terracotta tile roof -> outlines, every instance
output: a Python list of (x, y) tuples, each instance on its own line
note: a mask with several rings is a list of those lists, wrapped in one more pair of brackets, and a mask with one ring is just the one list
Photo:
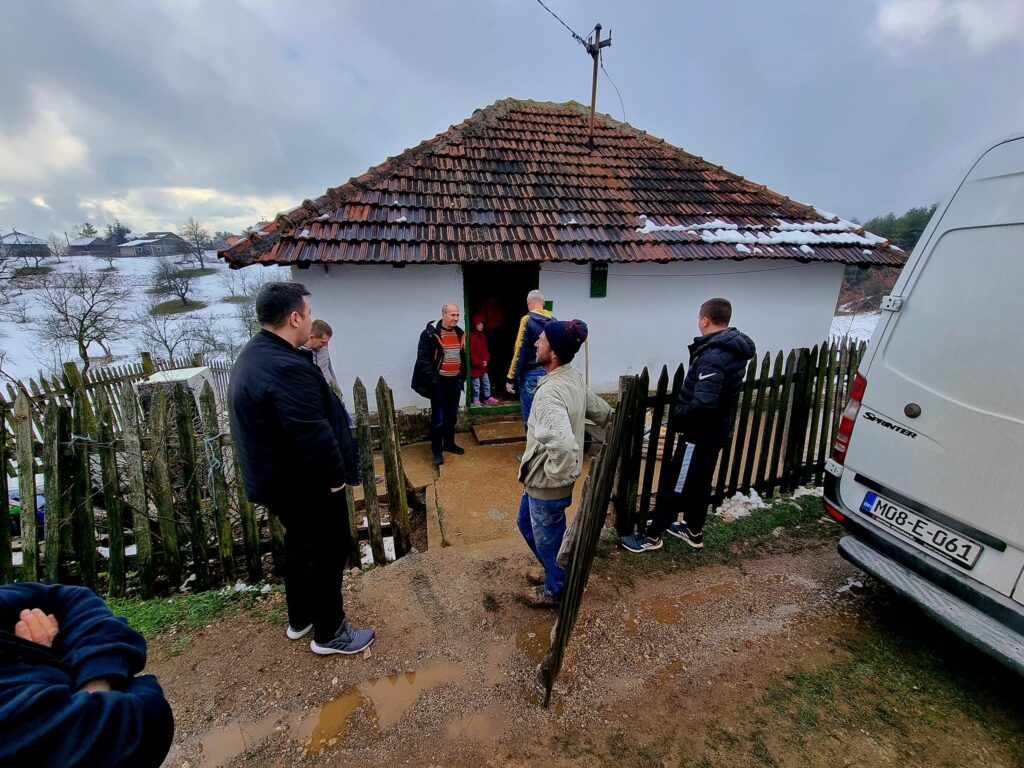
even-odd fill
[(868, 265), (901, 265), (908, 255), (853, 224), (789, 199), (623, 123), (598, 115), (592, 149), (586, 143), (589, 109), (575, 103), (553, 104), (506, 99), (476, 112), (469, 119), (278, 217), (268, 225), (218, 253), (234, 267), (260, 262), (303, 266), (318, 263), (425, 263), (590, 261), (623, 262), (766, 258)]

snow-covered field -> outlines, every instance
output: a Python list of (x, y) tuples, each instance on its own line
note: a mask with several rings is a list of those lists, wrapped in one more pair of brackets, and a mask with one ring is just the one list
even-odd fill
[[(16, 320), (0, 319), (0, 348), (5, 354), (3, 372), (18, 379), (37, 375), (40, 369), (51, 371), (57, 367), (58, 357), (44, 344), (36, 325), (42, 318), (43, 312), (38, 300), (38, 289), (29, 288), (22, 291), (19, 300), (25, 309), (25, 317)], [(144, 312), (155, 298), (162, 301), (173, 297), (154, 297), (145, 291), (154, 285), (153, 276), (159, 259), (150, 257), (122, 257), (112, 261), (119, 274), (131, 291), (122, 316), (127, 326), (125, 337), (110, 343), (115, 365), (138, 361), (139, 351), (156, 349), (131, 328), (133, 318)], [(199, 320), (230, 332), (236, 328), (237, 305), (222, 301), (229, 294), (224, 275), (229, 269), (210, 251), (205, 266), (215, 269), (216, 273), (195, 279), (193, 292), (189, 298), (208, 304), (205, 308), (176, 316), (184, 319)], [(108, 267), (107, 260), (92, 257), (68, 257), (60, 263), (48, 262), (56, 271), (67, 271), (83, 266), (90, 270), (100, 270)], [(289, 279), (288, 269), (271, 268), (260, 273), (273, 279)], [(65, 353), (64, 359), (77, 359), (73, 353)], [(101, 349), (89, 351), (101, 354)]]
[(832, 320), (830, 336), (836, 338), (850, 337), (854, 339), (868, 341), (872, 335), (880, 317), (880, 313), (876, 312), (843, 315), (836, 315)]

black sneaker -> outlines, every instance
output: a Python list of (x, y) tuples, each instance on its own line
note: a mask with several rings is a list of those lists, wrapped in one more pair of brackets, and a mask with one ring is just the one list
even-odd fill
[(433, 455), (433, 464), (439, 466), (444, 464), (445, 462), (442, 452), (435, 452)]
[(698, 549), (702, 549), (704, 545), (703, 542), (703, 533), (701, 532), (695, 533), (689, 529), (689, 527), (684, 524), (680, 524), (681, 529), (680, 534), (673, 534), (687, 543), (691, 548)]
[(319, 655), (339, 654), (348, 655), (353, 655), (361, 652), (370, 646), (374, 640), (374, 631), (369, 629), (352, 629), (345, 620), (333, 639), (325, 643), (318, 643), (315, 639), (310, 642), (310, 650)]
[(445, 451), (452, 453), (456, 455), (461, 455), (465, 454), (465, 450), (453, 442), (444, 447)]

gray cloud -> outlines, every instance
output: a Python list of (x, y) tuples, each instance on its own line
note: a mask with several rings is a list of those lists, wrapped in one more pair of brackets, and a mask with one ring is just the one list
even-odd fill
[[(106, 2), (39, 0), (3, 4), (0, 93), (0, 228), (17, 227), (43, 236), (89, 217), (99, 226), (119, 215), (137, 228), (177, 227), (192, 214), (218, 227), (238, 227), (323, 192), (503, 97), (589, 101), (590, 63), (582, 48), (533, 0), (362, 3), (317, 1), (282, 3), (265, 0)], [(1024, 126), (1024, 101), (1015, 83), (1024, 63), (1024, 16), (1010, 0), (880, 0), (857, 3), (792, 0), (783, 4), (727, 1), (695, 3), (556, 0), (548, 4), (582, 34), (599, 20), (614, 36), (604, 62), (622, 92), (629, 123), (799, 200), (859, 218), (937, 201), (983, 144)], [(602, 75), (598, 109), (621, 119), (620, 102)]]

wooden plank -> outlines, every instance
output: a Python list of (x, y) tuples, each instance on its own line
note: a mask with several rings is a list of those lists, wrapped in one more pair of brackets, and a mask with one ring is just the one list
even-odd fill
[(657, 385), (652, 405), (651, 429), (648, 437), (639, 505), (639, 512), (642, 519), (650, 513), (653, 484), (661, 427), (664, 421), (668, 392), (669, 378), (667, 366), (663, 366)]
[(835, 395), (835, 362), (837, 355), (837, 345), (831, 345), (825, 363), (824, 395), (820, 418), (821, 422), (819, 441), (819, 449), (820, 463), (817, 469), (817, 483), (822, 482), (824, 471), (824, 463), (831, 454), (832, 444), (831, 417)]
[[(154, 504), (156, 509), (158, 529), (160, 533), (164, 567), (171, 582), (175, 587), (181, 584), (183, 576), (173, 487), (171, 479), (167, 453), (169, 433), (168, 399), (163, 387), (156, 387), (153, 391), (150, 407), (149, 422), (149, 454)], [(141, 429), (139, 435), (141, 441)]]
[(385, 478), (387, 492), (389, 516), (391, 524), (396, 559), (408, 553), (411, 547), (409, 515), (405, 490), (404, 473), (401, 466), (400, 449), (390, 389), (384, 379), (379, 377), (375, 392), (377, 401)]
[(777, 382), (782, 381), (783, 359), (783, 354), (780, 350), (776, 355), (772, 378), (764, 390), (763, 417), (763, 427), (759, 443), (759, 456), (757, 464), (757, 472), (754, 485), (759, 491), (764, 492), (769, 474), (769, 461), (771, 452), (773, 432), (777, 419), (777, 411), (779, 399)]
[[(801, 474), (804, 464), (804, 452), (806, 444), (810, 397), (809, 386), (811, 378), (809, 374), (812, 352), (804, 348), (796, 350), (796, 369), (794, 374), (790, 409), (790, 423), (787, 432), (786, 443), (783, 449), (783, 472), (780, 489), (790, 493), (801, 484)], [(817, 357), (817, 347), (813, 352), (813, 356)]]
[(818, 475), (818, 470), (820, 453), (819, 436), (821, 428), (821, 419), (825, 382), (825, 363), (828, 357), (829, 343), (826, 341), (820, 346), (817, 359), (813, 361), (814, 366), (813, 375), (813, 396), (810, 408), (811, 417), (808, 444), (807, 468), (806, 477), (817, 486), (822, 481)]
[[(12, 544), (10, 527), (6, 518), (0, 526), (0, 585), (12, 583), (14, 579), (14, 573), (12, 557)], [(8, 474), (7, 469), (11, 452), (11, 443), (3, 418), (0, 418), (0, 496), (6, 502), (9, 493)], [(0, 415), (5, 417), (6, 409), (5, 413)]]
[(113, 414), (108, 398), (101, 396), (98, 415), (97, 441), (101, 472), (103, 502), (107, 517), (109, 551), (108, 570), (108, 597), (119, 598), (124, 596), (126, 579), (125, 566), (125, 543), (120, 490), (114, 446), (114, 433)]
[(647, 519), (646, 510), (641, 521), (638, 506), (638, 499), (640, 483), (640, 471), (644, 445), (643, 441), (646, 416), (646, 403), (649, 392), (649, 372), (645, 367), (638, 378), (636, 390), (633, 396), (634, 402), (633, 406), (634, 412), (633, 431), (629, 436), (630, 440), (629, 451), (629, 462), (627, 467), (629, 482), (627, 492), (627, 507), (635, 523), (641, 523)]
[(787, 444), (793, 400), (793, 389), (797, 363), (797, 350), (791, 350), (786, 359), (786, 364), (779, 396), (775, 433), (772, 445), (772, 452), (769, 460), (770, 473), (767, 479), (766, 495), (770, 497), (774, 495), (776, 487), (783, 480), (784, 464), (784, 452)]
[(681, 363), (674, 373), (671, 392), (666, 407), (666, 430), (664, 438), (660, 472), (659, 473), (657, 506), (661, 495), (674, 485), (675, 479), (669, 477), (673, 453), (677, 447), (677, 434), (673, 420), (671, 416), (673, 408), (678, 401), (679, 396), (685, 377), (685, 368)]
[[(262, 559), (260, 549), (260, 538), (259, 527), (255, 507), (246, 497), (240, 469), (238, 462), (238, 453), (233, 436), (230, 450), (232, 473), (236, 502), (239, 513), (242, 535), (242, 540), (247, 573), (250, 583), (255, 584), (263, 579)], [(229, 417), (229, 428), (232, 421)]]
[(74, 395), (72, 417), (72, 445), (74, 449), (74, 461), (72, 465), (74, 494), (73, 527), (76, 551), (82, 584), (96, 592), (97, 587), (95, 519), (92, 492), (91, 461), (86, 437), (89, 433), (86, 422), (91, 416), (92, 411), (87, 402), (84, 391), (79, 388)]
[(365, 509), (368, 523), (370, 543), (374, 561), (377, 566), (386, 564), (379, 510), (376, 494), (372, 492), (375, 486), (372, 447), (367, 396), (365, 388), (360, 379), (356, 378), (353, 389), (357, 443), (359, 447), (361, 476), (366, 504)]
[(615, 522), (617, 534), (622, 537), (634, 534), (636, 519), (636, 509), (629, 504), (629, 488), (631, 480), (629, 473), (632, 461), (633, 438), (637, 416), (633, 382), (638, 378), (634, 375), (621, 377), (620, 395), (616, 410), (623, 413), (625, 435), (620, 444), (617, 461), (618, 473), (614, 495)]
[(65, 448), (61, 441), (62, 430), (60, 422), (65, 411), (59, 408), (55, 402), (50, 401), (47, 406), (44, 421), (44, 496), (46, 512), (44, 519), (44, 528), (45, 544), (43, 573), (49, 583), (55, 584), (60, 581), (60, 562), (61, 492), (61, 476), (62, 454)]
[(271, 550), (274, 576), (284, 577), (286, 568), (285, 561), (285, 529), (279, 517), (268, 509), (267, 519), (271, 545)]
[[(140, 584), (140, 597), (151, 598), (155, 591), (155, 578), (149, 515), (145, 479), (145, 463), (142, 445), (141, 414), (136, 391), (130, 383), (122, 387), (123, 409), (125, 417), (123, 436), (125, 451), (125, 469), (128, 488), (127, 502), (132, 512), (132, 526), (137, 553), (135, 562)], [(171, 579), (171, 586), (176, 588), (180, 581), (180, 573)]]
[(749, 431), (751, 411), (757, 367), (756, 357), (751, 359), (747, 369), (745, 382), (739, 405), (739, 410), (735, 428), (736, 436), (733, 461), (730, 463), (729, 480), (724, 496), (731, 497), (738, 492), (741, 473), (748, 450), (747, 445), (747, 438)]
[(208, 475), (208, 489), (211, 494), (215, 527), (217, 534), (219, 559), (224, 577), (229, 583), (236, 578), (231, 520), (229, 512), (229, 492), (224, 469), (224, 461), (221, 438), (222, 434), (217, 414), (216, 399), (211, 385), (207, 381), (202, 388), (200, 396), (200, 407), (204, 429), (203, 443)]
[(15, 452), (18, 468), (19, 493), (21, 512), (20, 520), (21, 526), (22, 563), (21, 581), (39, 581), (39, 572), (36, 516), (37, 510), (35, 477), (36, 471), (34, 451), (34, 440), (30, 401), (28, 396), (23, 393), (16, 398), (14, 406), (14, 415), (16, 428), (15, 439)]
[(174, 405), (176, 426), (178, 441), (178, 458), (181, 469), (181, 479), (184, 485), (183, 493), (186, 521), (187, 519), (193, 559), (193, 570), (196, 576), (195, 591), (204, 591), (210, 587), (211, 581), (207, 549), (207, 534), (202, 512), (202, 481), (196, 451), (196, 440), (191, 393), (183, 383), (174, 384), (172, 401)]

